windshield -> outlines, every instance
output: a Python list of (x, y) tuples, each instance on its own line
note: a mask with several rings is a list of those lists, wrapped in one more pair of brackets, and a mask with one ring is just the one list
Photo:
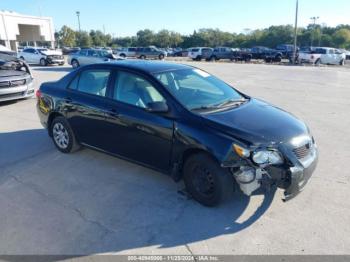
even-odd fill
[(213, 76), (199, 69), (181, 69), (183, 70), (169, 71), (155, 74), (155, 76), (183, 106), (190, 110), (218, 108), (228, 104), (230, 102), (235, 102), (244, 100), (244, 97), (241, 95), (233, 88), (227, 84)]

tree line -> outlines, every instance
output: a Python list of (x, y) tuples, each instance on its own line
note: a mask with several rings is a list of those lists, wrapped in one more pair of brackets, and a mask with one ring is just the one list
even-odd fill
[[(246, 48), (254, 46), (265, 46), (273, 48), (280, 44), (293, 44), (294, 28), (290, 25), (280, 25), (278, 26), (270, 26), (269, 28), (254, 30), (245, 29), (243, 33), (235, 33), (225, 32), (218, 29), (208, 29), (208, 28), (196, 30), (191, 35), (185, 35), (164, 29), (157, 32), (147, 29), (138, 31), (135, 36), (121, 37), (113, 37), (109, 34), (104, 34), (101, 30), (81, 31), (76, 31), (67, 26), (63, 26), (60, 31), (55, 34), (56, 39), (60, 46), (73, 47), (77, 46), (84, 47), (98, 46), (99, 47), (110, 47), (114, 48), (119, 47), (144, 46), (154, 45), (161, 48), (174, 47), (188, 48), (198, 46), (207, 46), (211, 47), (220, 46), (237, 47)], [(298, 28), (298, 46), (324, 46), (350, 49), (350, 25), (339, 25), (335, 27), (331, 27), (318, 25), (310, 25), (304, 28)]]

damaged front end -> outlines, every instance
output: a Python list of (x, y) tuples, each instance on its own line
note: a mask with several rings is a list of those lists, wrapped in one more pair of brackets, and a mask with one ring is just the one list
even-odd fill
[(266, 145), (258, 145), (246, 147), (241, 144), (234, 144), (231, 152), (222, 164), (223, 167), (229, 168), (236, 181), (243, 193), (249, 196), (255, 191), (262, 187), (266, 189), (276, 186), (284, 190), (284, 201), (290, 200), (301, 192), (309, 180), (317, 165), (318, 157), (318, 152), (316, 144), (312, 136), (308, 135), (304, 135), (296, 137), (285, 143)]

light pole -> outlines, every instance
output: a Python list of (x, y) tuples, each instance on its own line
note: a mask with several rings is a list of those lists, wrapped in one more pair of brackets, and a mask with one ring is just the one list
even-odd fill
[(76, 11), (76, 13), (78, 21), (78, 25), (79, 33), (77, 38), (77, 42), (80, 48), (81, 44), (81, 32), (80, 17), (80, 11)]
[(81, 32), (80, 18), (80, 11), (76, 11), (77, 19), (78, 17), (78, 22), (79, 32)]
[(313, 17), (309, 18), (313, 21), (313, 31), (311, 35), (311, 48), (313, 45), (313, 39), (314, 41), (313, 37), (315, 32), (316, 27), (316, 23), (319, 18), (318, 15), (317, 17)]
[(296, 0), (296, 7), (295, 20), (294, 37), (294, 42), (293, 55), (293, 59), (292, 63), (295, 64), (296, 62), (297, 43), (297, 35), (298, 19), (298, 0)]

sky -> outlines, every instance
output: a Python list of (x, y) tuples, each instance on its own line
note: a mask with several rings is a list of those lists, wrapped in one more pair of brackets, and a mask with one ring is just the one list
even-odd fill
[[(64, 24), (74, 29), (78, 29), (76, 11), (80, 11), (81, 26), (82, 30), (98, 29), (110, 34), (115, 37), (135, 35), (137, 31), (146, 28), (156, 31), (163, 29), (169, 29), (184, 34), (190, 34), (195, 30), (201, 28), (217, 28), (224, 31), (240, 33), (248, 29), (260, 29), (275, 25), (294, 24), (295, 10), (295, 0), (175, 0), (90, 0), (0, 0), (0, 10), (8, 10), (23, 14), (38, 16), (48, 16), (53, 18), (55, 30), (59, 30)], [(310, 17), (319, 16), (318, 23), (333, 26), (340, 24), (350, 24), (350, 0), (299, 0), (299, 26), (307, 26), (310, 22)]]

